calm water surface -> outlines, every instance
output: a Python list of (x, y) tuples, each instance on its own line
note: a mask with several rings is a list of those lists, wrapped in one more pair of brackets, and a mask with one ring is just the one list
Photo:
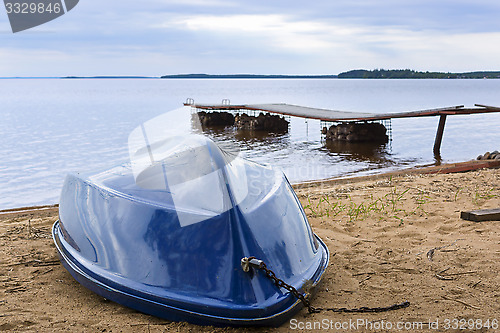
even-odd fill
[[(334, 79), (278, 80), (212, 80), (108, 79), (104, 80), (14, 79), (0, 80), (0, 102), (2, 119), (0, 123), (0, 209), (56, 203), (65, 175), (69, 172), (98, 170), (128, 161), (127, 139), (130, 132), (141, 123), (168, 111), (181, 107), (187, 97), (202, 103), (219, 103), (227, 97), (234, 104), (279, 102), (331, 109), (372, 112), (397, 112), (458, 105), (473, 106), (474, 103), (500, 106), (500, 80), (338, 80)], [(367, 174), (436, 163), (432, 151), (438, 117), (392, 120), (392, 142), (379, 146), (335, 144), (327, 145), (321, 140), (320, 123), (316, 121), (292, 118), (291, 130), (288, 134), (263, 137), (214, 131), (208, 134), (219, 140), (231, 143), (239, 149), (245, 157), (281, 167), (292, 182), (356, 174)], [(500, 114), (448, 117), (441, 150), (443, 162), (470, 160), (487, 151), (500, 150)]]

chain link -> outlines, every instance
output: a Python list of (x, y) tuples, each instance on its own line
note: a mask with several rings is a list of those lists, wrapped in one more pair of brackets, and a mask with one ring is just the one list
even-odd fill
[(349, 313), (371, 313), (391, 311), (408, 307), (411, 303), (407, 301), (386, 307), (370, 307), (348, 308), (316, 308), (312, 306), (307, 298), (294, 287), (286, 283), (282, 280), (278, 278), (274, 272), (268, 268), (264, 262), (253, 257), (246, 257), (241, 260), (242, 267), (245, 271), (249, 271), (249, 266), (264, 271), (266, 275), (277, 287), (285, 289), (301, 301), (303, 305), (307, 308), (309, 313), (320, 313), (321, 311), (325, 311)]

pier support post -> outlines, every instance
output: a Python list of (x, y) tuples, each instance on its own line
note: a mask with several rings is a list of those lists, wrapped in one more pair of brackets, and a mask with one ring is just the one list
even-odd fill
[(441, 114), (435, 140), (433, 151), (435, 156), (440, 156), (440, 149), (442, 141), (447, 114)]

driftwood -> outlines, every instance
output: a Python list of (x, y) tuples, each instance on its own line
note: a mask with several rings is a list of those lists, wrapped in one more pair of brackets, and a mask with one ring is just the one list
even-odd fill
[(56, 259), (57, 260), (52, 260), (44, 261), (36, 259), (32, 259), (32, 260), (15, 263), (7, 265), (9, 267), (21, 265), (27, 265), (25, 266), (32, 265), (33, 267), (50, 266), (55, 265), (59, 265), (60, 263), (60, 261)]
[(474, 306), (463, 301), (459, 299), (449, 298), (445, 296), (442, 296), (443, 299), (457, 302), (469, 307), (470, 307), (474, 309), (480, 310), (481, 308)]
[(432, 261), (435, 251), (443, 249), (449, 247), (453, 246), (458, 240), (463, 240), (461, 239), (457, 239), (452, 243), (448, 245), (443, 246), (430, 249), (427, 253), (427, 257), (429, 261)]

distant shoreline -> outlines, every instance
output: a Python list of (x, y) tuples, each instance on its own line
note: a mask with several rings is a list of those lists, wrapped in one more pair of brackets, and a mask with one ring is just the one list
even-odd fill
[(335, 79), (339, 77), (336, 75), (274, 75), (252, 74), (176, 74), (174, 75), (166, 75), (159, 77), (162, 79)]
[(428, 72), (416, 71), (408, 69), (400, 70), (388, 70), (380, 69), (370, 70), (358, 69), (340, 73), (337, 75), (331, 74), (309, 75), (264, 74), (209, 74), (201, 73), (179, 74), (174, 74), (159, 76), (122, 75), (75, 76), (53, 77), (0, 77), (0, 79), (500, 79), (500, 71), (481, 71), (457, 73), (445, 72)]
[(496, 79), (500, 78), (500, 71), (480, 71), (456, 73), (448, 72), (432, 72), (426, 71), (426, 72), (407, 69), (387, 70), (382, 69), (370, 70), (358, 69), (338, 74), (339, 79), (347, 78), (348, 79)]
[(160, 79), (160, 77), (135, 76), (88, 76), (90, 77), (84, 76), (67, 76), (63, 77), (0, 77), (0, 79), (54, 79)]
[(140, 76), (88, 76), (90, 77), (82, 76), (67, 76), (65, 77), (60, 77), (60, 79), (157, 79), (160, 77)]

